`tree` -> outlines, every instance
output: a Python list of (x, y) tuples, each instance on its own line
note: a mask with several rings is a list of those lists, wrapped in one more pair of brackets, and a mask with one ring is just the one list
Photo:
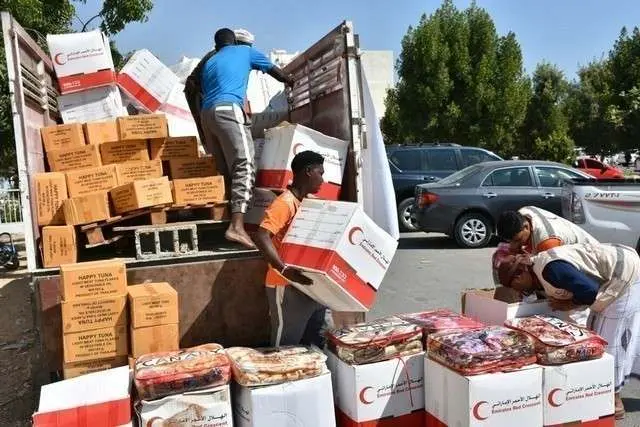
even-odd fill
[(485, 147), (504, 154), (509, 154), (513, 149), (518, 130), (524, 119), (529, 92), (527, 79), (523, 71), (521, 51), (513, 33), (500, 37), (489, 14), (474, 3), (464, 11), (458, 10), (451, 0), (447, 0), (430, 16), (423, 15), (415, 29), (410, 27), (402, 42), (402, 49), (397, 65), (399, 80), (394, 90), (389, 92), (386, 100), (387, 112), (382, 122), (383, 132), (390, 142), (447, 140), (462, 144)]
[(569, 85), (562, 73), (557, 67), (547, 63), (542, 63), (537, 66), (532, 78), (533, 88), (533, 93), (527, 109), (526, 119), (523, 127), (520, 148), (520, 155), (525, 158), (532, 158), (564, 162), (572, 158), (574, 145), (569, 133), (569, 127), (563, 104), (567, 99), (569, 91)]
[[(46, 51), (46, 38), (46, 34), (71, 32), (73, 19), (78, 17), (72, 0), (0, 0), (0, 10), (9, 11), (14, 17), (33, 37)], [(109, 35), (117, 34), (130, 22), (145, 22), (153, 6), (152, 0), (105, 0), (102, 5), (102, 9), (93, 17), (82, 24), (85, 30), (92, 29), (91, 23), (99, 24), (96, 26)], [(0, 172), (4, 171), (15, 166), (15, 152), (12, 119), (4, 47), (0, 43)], [(117, 67), (121, 65), (122, 57), (112, 41), (111, 46), (114, 62)], [(83, 2), (87, 0), (76, 0)]]

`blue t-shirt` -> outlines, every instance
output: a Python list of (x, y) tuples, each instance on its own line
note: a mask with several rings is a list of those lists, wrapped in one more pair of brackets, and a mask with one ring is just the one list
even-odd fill
[(555, 260), (548, 263), (543, 270), (542, 275), (546, 281), (555, 287), (569, 291), (573, 293), (573, 302), (579, 305), (590, 305), (594, 303), (600, 286), (598, 282), (592, 277), (584, 273), (568, 262), (560, 260)]
[(202, 95), (202, 110), (207, 109), (223, 103), (234, 103), (242, 106), (246, 95), (250, 70), (258, 70), (267, 73), (274, 66), (265, 55), (250, 46), (244, 45), (225, 46), (207, 61), (203, 68), (201, 77)]

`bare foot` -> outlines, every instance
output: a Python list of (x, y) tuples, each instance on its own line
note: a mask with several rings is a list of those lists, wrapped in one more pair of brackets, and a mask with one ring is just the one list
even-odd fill
[(248, 234), (243, 230), (239, 231), (229, 228), (225, 233), (225, 238), (232, 242), (238, 243), (242, 245), (248, 249), (255, 249), (256, 247), (254, 243)]
[(624, 418), (625, 416), (625, 411), (623, 403), (618, 392), (615, 395), (615, 419), (619, 420)]

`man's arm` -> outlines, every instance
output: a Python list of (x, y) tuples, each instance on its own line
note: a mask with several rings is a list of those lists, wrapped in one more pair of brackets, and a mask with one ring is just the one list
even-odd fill
[(549, 250), (553, 248), (558, 247), (563, 245), (563, 241), (560, 239), (555, 237), (551, 237), (539, 243), (536, 248), (535, 247), (536, 252), (543, 252)]
[(257, 70), (264, 72), (268, 74), (277, 80), (290, 86), (293, 86), (294, 82), (293, 78), (285, 73), (283, 70), (274, 64), (263, 54), (259, 51), (253, 48), (252, 47), (250, 51), (251, 65), (252, 69)]
[(274, 78), (280, 82), (284, 83), (289, 86), (293, 86), (294, 82), (293, 78), (289, 75), (286, 74), (282, 69), (277, 66), (274, 65), (267, 73)]
[(275, 269), (280, 272), (283, 276), (291, 281), (305, 285), (310, 285), (314, 282), (297, 269), (290, 267), (288, 267), (284, 264), (272, 242), (273, 235), (263, 227), (260, 227), (254, 238), (254, 242), (267, 262)]

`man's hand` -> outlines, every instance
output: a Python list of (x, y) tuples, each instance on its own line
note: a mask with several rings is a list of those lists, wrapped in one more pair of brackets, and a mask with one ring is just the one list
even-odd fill
[(577, 306), (573, 303), (573, 301), (569, 299), (567, 300), (561, 300), (550, 297), (547, 297), (548, 303), (553, 310), (564, 311), (568, 311), (573, 309)]
[(301, 271), (295, 268), (290, 267), (286, 267), (282, 273), (284, 277), (293, 282), (306, 286), (312, 285), (313, 281), (308, 277), (304, 275)]
[(293, 88), (295, 81), (292, 74), (290, 74), (286, 76), (286, 80), (285, 84), (290, 87)]

